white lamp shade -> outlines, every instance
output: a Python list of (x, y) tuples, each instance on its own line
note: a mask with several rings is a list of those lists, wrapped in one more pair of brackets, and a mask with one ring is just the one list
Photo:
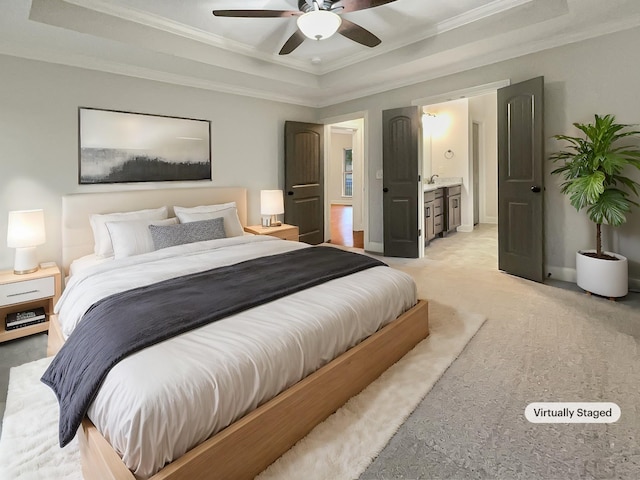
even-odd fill
[(327, 39), (336, 33), (342, 22), (342, 20), (340, 16), (332, 12), (324, 10), (314, 10), (306, 13), (298, 17), (297, 22), (298, 27), (303, 34), (310, 39), (319, 40)]
[(36, 210), (10, 211), (8, 219), (7, 244), (8, 248), (17, 248), (34, 247), (45, 243), (46, 239), (45, 235), (44, 214), (42, 209)]
[(261, 190), (261, 215), (274, 215), (283, 214), (284, 212), (283, 192), (280, 190)]

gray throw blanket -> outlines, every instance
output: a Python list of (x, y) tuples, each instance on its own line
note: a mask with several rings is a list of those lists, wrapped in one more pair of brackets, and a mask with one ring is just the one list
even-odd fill
[(373, 267), (386, 265), (373, 258), (329, 247), (313, 247), (255, 259), (228, 266), (175, 278), (109, 296), (96, 303), (90, 308), (45, 372), (41, 380), (55, 392), (60, 405), (59, 438), (61, 447), (67, 445), (74, 437), (88, 409), (110, 369), (122, 359), (142, 349), (231, 315), (331, 280)]

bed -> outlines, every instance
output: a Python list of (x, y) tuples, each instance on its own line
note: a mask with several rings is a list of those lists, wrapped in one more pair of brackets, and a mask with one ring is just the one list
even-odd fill
[[(346, 339), (339, 341), (332, 338), (305, 344), (304, 336), (294, 338), (293, 343), (302, 345), (291, 358), (275, 352), (285, 349), (269, 340), (255, 348), (267, 351), (271, 369), (283, 377), (276, 387), (250, 387), (260, 391), (222, 422), (215, 435), (206, 434), (194, 445), (159, 455), (167, 457), (159, 471), (158, 460), (150, 461), (143, 447), (145, 440), (135, 442), (134, 454), (123, 450), (127, 435), (114, 434), (115, 429), (103, 417), (114, 409), (106, 400), (114, 395), (104, 384), (89, 414), (106, 433), (104, 437), (87, 417), (79, 432), (84, 478), (156, 478), (252, 478), (323, 420), (372, 381), (428, 334), (427, 303), (415, 300), (415, 288), (409, 295), (403, 274), (393, 273), (386, 267), (376, 267), (292, 295), (234, 316), (234, 322), (253, 335), (252, 341), (264, 341), (256, 322), (268, 330), (279, 328), (274, 322), (293, 321), (295, 326), (276, 332), (276, 339), (291, 331), (306, 330), (307, 324), (324, 325), (315, 315), (329, 318)], [(212, 268), (270, 254), (288, 252), (312, 247), (271, 238), (246, 236), (171, 248), (123, 260), (116, 264), (91, 267), (73, 277), (66, 295), (70, 306), (51, 322), (49, 352), (54, 354), (64, 342), (78, 315), (97, 298), (130, 285), (121, 286), (123, 279), (129, 279), (141, 264), (151, 264), (154, 275), (174, 275), (166, 272), (180, 263), (177, 273), (200, 268)], [(63, 263), (66, 270), (71, 264), (71, 259), (85, 256), (91, 250), (93, 241), (86, 225), (89, 213), (127, 210), (165, 205), (195, 206), (210, 203), (236, 202), (242, 223), (246, 223), (246, 192), (242, 189), (204, 189), (200, 188), (68, 196), (63, 201)], [(153, 371), (153, 378), (165, 371), (173, 382), (172, 367), (181, 372), (194, 357), (182, 358), (186, 351), (198, 357), (194, 350), (203, 338), (215, 343), (217, 337), (228, 335), (226, 319), (147, 349), (132, 360), (128, 357), (117, 366), (121, 370), (140, 370), (138, 361)], [(372, 322), (362, 327), (365, 331), (344, 333), (345, 326), (354, 323), (343, 319), (344, 315), (356, 318), (365, 317)], [(243, 402), (220, 395), (218, 408), (225, 412), (229, 405)], [(378, 286), (387, 281), (387, 277), (394, 277), (388, 297)], [(349, 288), (356, 301), (338, 297)], [(162, 357), (174, 359), (175, 366), (160, 363)], [(285, 364), (291, 364), (300, 372), (286, 373)], [(180, 424), (170, 425), (171, 413), (166, 430), (180, 430)], [(84, 290), (76, 290), (74, 283), (90, 285)], [(141, 379), (125, 379), (128, 385), (136, 385)], [(243, 386), (231, 386), (229, 392), (241, 391)], [(317, 331), (311, 331), (311, 339), (321, 338)], [(173, 402), (187, 400), (176, 393)], [(115, 391), (122, 391), (122, 384), (115, 382)], [(173, 257), (184, 249), (188, 256)], [(216, 352), (228, 353), (219, 344)], [(312, 350), (318, 350), (312, 359), (307, 358)], [(332, 308), (324, 311), (330, 297)], [(253, 370), (238, 377), (255, 375)], [(232, 344), (242, 340), (230, 336)], [(157, 426), (157, 419), (146, 423)], [(134, 286), (144, 280), (133, 279)], [(150, 383), (140, 390), (148, 391)], [(148, 353), (159, 347), (157, 354)]]

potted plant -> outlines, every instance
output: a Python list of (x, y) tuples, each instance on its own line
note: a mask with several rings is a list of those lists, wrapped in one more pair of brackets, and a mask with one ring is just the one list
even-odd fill
[(624, 174), (626, 168), (633, 167), (640, 169), (640, 148), (636, 145), (618, 145), (619, 140), (634, 135), (639, 135), (640, 131), (631, 129), (632, 125), (615, 123), (615, 115), (595, 116), (595, 122), (587, 124), (574, 123), (573, 125), (584, 133), (585, 138), (562, 135), (554, 135), (555, 139), (568, 142), (567, 149), (550, 155), (551, 160), (563, 164), (551, 172), (562, 176), (564, 180), (561, 186), (562, 193), (569, 195), (570, 203), (579, 211), (585, 208), (589, 219), (596, 224), (596, 249), (577, 252), (576, 257), (577, 284), (586, 291), (613, 298), (624, 296), (628, 293), (628, 264), (626, 258), (616, 253), (604, 252), (602, 248), (601, 227), (603, 223), (615, 227), (626, 223), (626, 215), (631, 209), (631, 205), (639, 205), (632, 199), (638, 195), (639, 184)]

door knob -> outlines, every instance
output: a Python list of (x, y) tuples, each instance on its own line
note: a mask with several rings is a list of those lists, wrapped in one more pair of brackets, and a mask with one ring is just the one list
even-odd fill
[(288, 190), (287, 195), (291, 196), (295, 194), (294, 193), (293, 191), (289, 191)]
[(386, 187), (384, 187), (383, 190), (384, 193), (386, 193), (390, 190)]
[(541, 187), (535, 185), (530, 187), (531, 191), (535, 193), (539, 193), (541, 191)]

